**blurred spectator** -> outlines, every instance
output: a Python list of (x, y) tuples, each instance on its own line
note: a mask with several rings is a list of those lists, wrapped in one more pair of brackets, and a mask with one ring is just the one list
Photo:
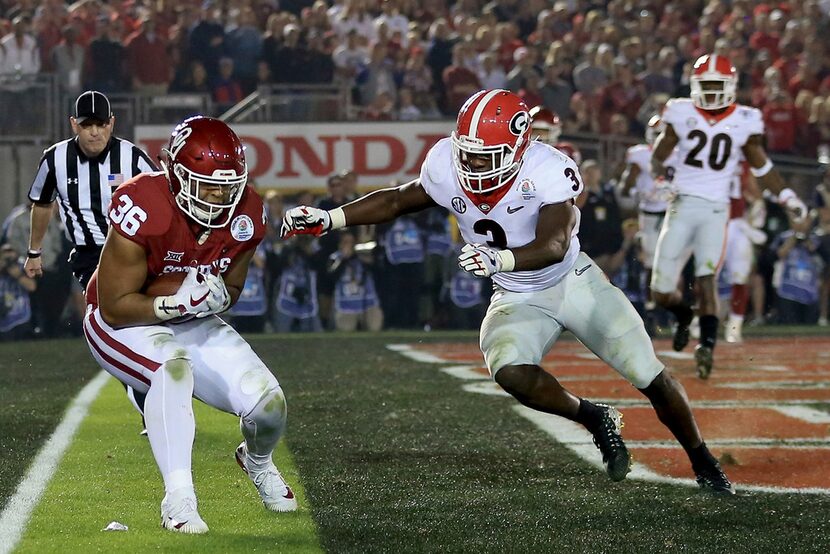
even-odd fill
[(365, 250), (361, 253), (356, 251), (355, 236), (350, 232), (342, 232), (340, 236), (338, 250), (330, 256), (328, 267), (330, 278), (334, 283), (334, 328), (339, 331), (354, 331), (358, 328), (371, 331), (379, 331), (383, 325), (383, 314), (371, 269), (371, 254)]
[(223, 25), (219, 20), (221, 9), (216, 5), (215, 0), (204, 0), (201, 10), (201, 17), (190, 32), (188, 49), (191, 59), (197, 60), (201, 62), (208, 74), (208, 80), (212, 81), (218, 76), (220, 59), (225, 53), (225, 33)]
[(398, 92), (398, 98), (397, 119), (404, 121), (413, 121), (422, 119), (423, 115), (418, 107), (414, 105), (411, 89), (405, 88), (401, 88)]
[[(512, 91), (518, 91), (526, 86), (528, 80), (534, 78), (538, 79), (542, 77), (542, 72), (536, 65), (536, 51), (532, 48), (520, 47), (514, 51), (514, 58), (515, 66), (507, 73), (507, 88)], [(538, 103), (533, 103), (532, 106)]]
[(574, 90), (570, 82), (563, 77), (565, 67), (552, 61), (546, 62), (544, 70), (544, 79), (540, 91), (542, 98), (542, 104), (557, 113), (559, 117), (564, 119), (570, 116), (570, 100), (574, 92)]
[(234, 63), (232, 59), (228, 57), (222, 57), (219, 62), (219, 73), (212, 86), (212, 97), (220, 111), (226, 110), (238, 103), (244, 98), (244, 94), (241, 85), (234, 76)]
[[(630, 121), (636, 121), (636, 116), (645, 96), (641, 84), (635, 80), (633, 73), (624, 60), (617, 58), (614, 63), (614, 70), (611, 81), (606, 87), (602, 88), (599, 96), (600, 126), (603, 132), (608, 132), (611, 114), (622, 114)], [(627, 128), (625, 134), (628, 134)]]
[(31, 34), (31, 19), (29, 15), (18, 15), (12, 20), (13, 31), (0, 39), (0, 103), (3, 107), (0, 111), (0, 126), (5, 134), (31, 134), (34, 106), (29, 96), (30, 86), (40, 68), (40, 53), (35, 39)]
[(26, 276), (20, 255), (10, 244), (4, 243), (0, 248), (0, 340), (15, 340), (29, 337), (31, 333), (31, 311), (29, 293), (36, 290), (37, 284), (35, 280)]
[(343, 9), (334, 17), (330, 21), (333, 29), (341, 39), (347, 35), (350, 30), (356, 30), (359, 36), (365, 37), (369, 37), (373, 36), (374, 27), (372, 15), (368, 11), (368, 0), (345, 0)]
[(779, 235), (773, 244), (777, 254), (778, 260), (774, 281), (778, 296), (778, 322), (782, 324), (811, 324), (816, 322), (818, 315), (819, 283), (820, 279), (820, 262), (816, 254), (819, 248), (819, 239), (815, 233), (811, 231), (812, 219), (808, 217), (797, 219), (790, 216), (790, 229)]
[(251, 261), (243, 288), (238, 300), (228, 312), (235, 330), (241, 333), (259, 333), (264, 332), (268, 298), (265, 275), (266, 267), (266, 247), (265, 243), (260, 243), (257, 248)]
[(576, 89), (584, 95), (590, 97), (599, 89), (608, 83), (608, 75), (604, 69), (600, 66), (599, 61), (602, 55), (611, 50), (610, 45), (606, 44), (596, 47), (592, 42), (585, 46), (585, 61), (577, 64), (573, 71), (573, 78)]
[(419, 218), (425, 249), (422, 304), (419, 310), (423, 321), (432, 328), (443, 327), (446, 323), (448, 316), (442, 308), (440, 301), (441, 292), (443, 287), (446, 259), (452, 251), (453, 243), (451, 234), (449, 214), (446, 210), (439, 208), (434, 208), (421, 213)]
[(257, 79), (257, 62), (261, 58), (263, 50), (263, 34), (257, 24), (257, 16), (252, 6), (242, 6), (239, 10), (236, 27), (227, 32), (225, 39), (225, 54), (233, 60), (234, 66), (234, 77), (239, 83), (245, 96), (254, 90)]
[(432, 71), (432, 78), (439, 108), (443, 111), (448, 112), (446, 105), (446, 93), (443, 78), (444, 70), (453, 63), (453, 46), (455, 42), (451, 36), (449, 27), (446, 21), (442, 18), (438, 18), (432, 24), (429, 29), (429, 42), (427, 50), (426, 63)]
[(104, 16), (97, 20), (97, 35), (90, 43), (87, 51), (85, 89), (96, 90), (106, 93), (125, 91), (128, 87), (126, 51), (121, 42), (122, 27), (123, 23), (118, 19), (111, 20)]
[(408, 88), (412, 91), (413, 103), (425, 117), (434, 118), (441, 116), (437, 106), (436, 97), (432, 90), (434, 82), (431, 70), (425, 63), (424, 51), (420, 48), (414, 48), (411, 52), (406, 64), (402, 80), (402, 86)]
[(472, 70), (464, 65), (464, 60), (467, 53), (467, 48), (462, 42), (453, 46), (453, 61), (451, 65), (445, 68), (442, 77), (447, 100), (446, 109), (446, 113), (457, 113), (466, 100), (474, 93), (482, 88), (477, 76)]
[(322, 331), (317, 293), (317, 273), (312, 262), (314, 242), (308, 237), (299, 237), (292, 247), (287, 248), (284, 266), (279, 279), (275, 301), (275, 312), (273, 327), (276, 332), (284, 332), (297, 331), (303, 332)]
[(486, 52), (480, 55), (480, 65), (477, 72), (477, 76), (483, 89), (501, 89), (507, 87), (507, 76), (503, 69), (498, 65), (496, 55), (491, 52)]
[(442, 304), (448, 305), (450, 327), (457, 329), (478, 329), (483, 318), (486, 307), (483, 295), (486, 281), (470, 274), (459, 267), (457, 261), (464, 243), (455, 244), (451, 254), (445, 258), (444, 271), (444, 286), (442, 290)]
[(798, 116), (795, 107), (786, 92), (780, 91), (774, 93), (762, 110), (766, 129), (767, 149), (772, 153), (794, 153)]
[(375, 100), (376, 96), (382, 92), (388, 93), (393, 101), (396, 97), (396, 86), (393, 71), (393, 66), (387, 57), (387, 49), (385, 45), (377, 43), (371, 47), (368, 62), (362, 69), (356, 78), (359, 90), (360, 104), (364, 106), (370, 106)]
[(562, 120), (564, 134), (583, 133), (598, 133), (600, 129), (598, 113), (586, 100), (585, 96), (581, 93), (577, 92), (571, 97), (569, 115)]
[(333, 59), (335, 67), (335, 82), (344, 84), (350, 87), (354, 87), (356, 77), (368, 57), (368, 51), (360, 44), (361, 40), (356, 30), (350, 30), (347, 35), (345, 40), (335, 50), (333, 54)]
[[(52, 208), (52, 222), (47, 228), (41, 244), (41, 261), (43, 274), (39, 278), (39, 286), (31, 291), (31, 306), (33, 327), (37, 335), (47, 338), (53, 338), (61, 335), (62, 313), (69, 298), (72, 281), (71, 272), (66, 261), (68, 251), (63, 234), (64, 230), (59, 215), (59, 207), (56, 202)], [(31, 202), (15, 207), (3, 223), (3, 242), (7, 244), (16, 252), (24, 252), (28, 250), (31, 225), (30, 214)]]
[(176, 76), (171, 84), (169, 92), (174, 93), (191, 93), (212, 94), (212, 88), (208, 80), (208, 76), (203, 64), (197, 60), (192, 60), (189, 65), (181, 70)]
[(51, 62), (57, 77), (61, 94), (68, 100), (76, 98), (82, 91), (82, 75), (84, 74), (85, 52), (84, 46), (78, 42), (78, 30), (73, 24), (66, 24), (62, 30), (62, 39), (52, 50)]
[(423, 285), (425, 250), (418, 224), (413, 216), (404, 216), (395, 220), (392, 224), (387, 226), (383, 235), (383, 246), (385, 250), (387, 265), (383, 272), (382, 295), (382, 303), (388, 327), (397, 328), (412, 328), (421, 323), (419, 309)]
[(612, 257), (619, 251), (623, 242), (622, 225), (622, 220), (612, 184), (602, 184), (602, 170), (596, 160), (588, 159), (581, 164), (580, 171), (583, 179), (584, 189), (583, 193), (578, 197), (576, 202), (581, 211), (580, 234), (580, 243), (583, 251), (587, 254), (606, 272), (611, 268)]
[(135, 92), (150, 96), (158, 96), (166, 94), (169, 85), (173, 77), (173, 66), (169, 51), (170, 47), (167, 38), (158, 32), (156, 17), (152, 13), (143, 17), (140, 21), (140, 28), (126, 39), (125, 43), (128, 72), (132, 79), (132, 87)]

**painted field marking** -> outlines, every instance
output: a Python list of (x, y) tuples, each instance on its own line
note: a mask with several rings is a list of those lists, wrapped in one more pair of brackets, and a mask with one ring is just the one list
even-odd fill
[(80, 425), (86, 416), (91, 405), (109, 379), (109, 374), (101, 371), (82, 389), (69, 406), (61, 422), (41, 449), (7, 505), (0, 516), (0, 554), (6, 554), (13, 550), (22, 536), (31, 515), (58, 466)]
[[(830, 445), (830, 427), (825, 431), (817, 426), (830, 424), (830, 413), (816, 409), (811, 404), (828, 401), (827, 390), (830, 386), (830, 372), (824, 359), (829, 357), (830, 341), (823, 339), (805, 339), (797, 356), (792, 355), (792, 341), (784, 338), (753, 342), (746, 348), (724, 348), (719, 354), (716, 378), (706, 383), (693, 378), (692, 353), (659, 350), (660, 357), (676, 360), (675, 373), (679, 373), (693, 399), (692, 405), (706, 425), (707, 443), (729, 457), (726, 468), (744, 490), (771, 492), (830, 494), (830, 472), (823, 470)], [(694, 480), (681, 477), (690, 474), (685, 454), (675, 441), (662, 439), (668, 433), (655, 421), (650, 423), (651, 405), (592, 354), (576, 343), (562, 343), (545, 363), (561, 381), (597, 401), (610, 403), (633, 411), (628, 418), (638, 421), (634, 435), (626, 441), (635, 452), (635, 463), (631, 478), (694, 486)], [(465, 381), (461, 389), (479, 394), (508, 397), (481, 365), (481, 354), (473, 344), (443, 343), (439, 344), (397, 345), (390, 349), (414, 360), (448, 364), (440, 370)], [(579, 424), (514, 405), (516, 411), (595, 466), (601, 467), (601, 461), (588, 433)], [(747, 421), (746, 436), (736, 436), (744, 426)], [(725, 429), (719, 429), (718, 421), (729, 423)], [(755, 365), (753, 359), (767, 363)]]

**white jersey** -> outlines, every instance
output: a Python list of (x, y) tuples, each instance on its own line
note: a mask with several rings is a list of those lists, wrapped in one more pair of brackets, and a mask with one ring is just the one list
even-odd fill
[(691, 99), (669, 99), (661, 119), (672, 127), (679, 140), (675, 151), (676, 159), (673, 184), (679, 194), (695, 196), (715, 202), (728, 203), (730, 183), (742, 157), (742, 148), (752, 135), (764, 135), (764, 124), (760, 110), (737, 104), (727, 109), (724, 116), (709, 118), (695, 107)]
[[(500, 248), (514, 248), (526, 245), (534, 240), (539, 211), (542, 206), (564, 202), (577, 197), (584, 188), (575, 162), (551, 146), (535, 141), (530, 143), (524, 155), (521, 168), (506, 194), (493, 206), (474, 201), (460, 185), (453, 162), (451, 140), (445, 137), (431, 148), (421, 168), (420, 181), (427, 194), (437, 203), (455, 215), (463, 240), (468, 243), (483, 243)], [(494, 282), (504, 289), (515, 292), (524, 292), (544, 290), (559, 282), (575, 264), (580, 248), (577, 235), (579, 226), (579, 209), (573, 206), (578, 221), (572, 230), (570, 246), (562, 262), (538, 270), (497, 273), (493, 277)]]
[[(667, 183), (659, 187), (651, 175), (651, 169), (652, 147), (647, 144), (639, 144), (626, 149), (626, 163), (637, 166), (639, 171), (634, 188), (638, 201), (638, 210), (653, 213), (666, 211), (668, 203), (673, 193), (673, 187)], [(669, 169), (670, 174), (674, 173), (675, 155), (673, 151), (663, 164)]]

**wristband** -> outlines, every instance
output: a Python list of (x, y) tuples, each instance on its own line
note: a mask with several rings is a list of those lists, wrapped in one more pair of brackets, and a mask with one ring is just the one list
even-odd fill
[(42, 250), (40, 249), (28, 249), (27, 252), (27, 257), (31, 259), (39, 258), (42, 254)]
[(750, 167), (750, 171), (754, 177), (762, 177), (767, 174), (773, 169), (773, 163), (768, 157), (767, 160), (762, 166), (758, 168)]
[(181, 316), (182, 314), (175, 300), (175, 296), (158, 296), (153, 299), (153, 308), (156, 318), (162, 321), (166, 321)]
[(346, 221), (344, 212), (342, 208), (338, 207), (338, 208), (333, 209), (328, 212), (330, 219), (330, 230), (336, 230), (342, 228), (346, 226)]
[(783, 205), (793, 198), (797, 198), (796, 193), (790, 188), (783, 188), (779, 193), (777, 198), (779, 203)]
[(504, 250), (497, 251), (497, 257), (499, 258), (500, 264), (499, 272), (509, 272), (514, 270), (515, 264), (515, 257), (511, 250), (506, 249)]

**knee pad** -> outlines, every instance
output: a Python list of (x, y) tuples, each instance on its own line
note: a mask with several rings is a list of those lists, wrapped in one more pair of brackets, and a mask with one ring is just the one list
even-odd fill
[(282, 388), (278, 385), (273, 385), (263, 391), (250, 410), (242, 415), (242, 420), (253, 423), (259, 428), (280, 429), (284, 426), (287, 414), (287, 406)]

